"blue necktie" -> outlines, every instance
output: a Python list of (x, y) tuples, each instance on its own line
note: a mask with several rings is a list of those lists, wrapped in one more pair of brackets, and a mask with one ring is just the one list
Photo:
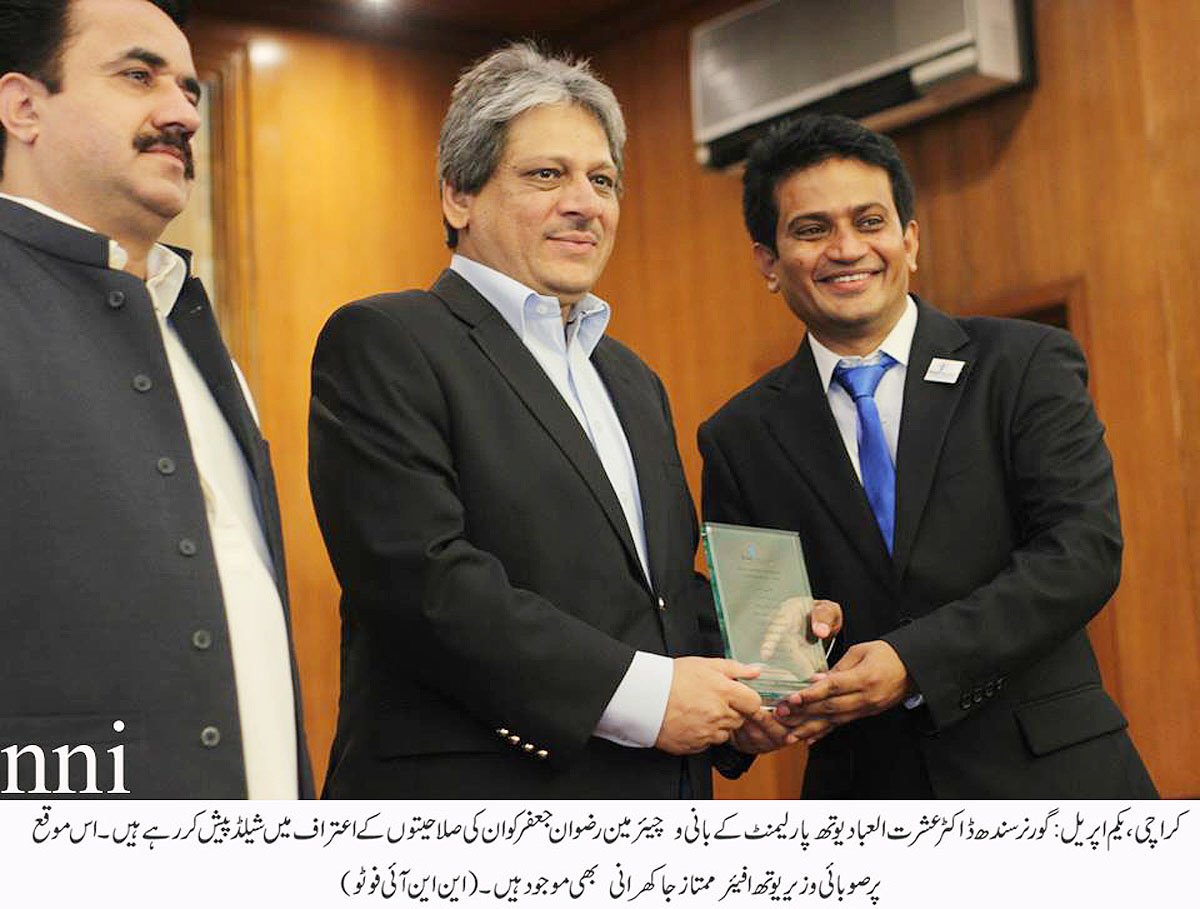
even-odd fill
[(893, 549), (895, 514), (895, 469), (889, 452), (874, 395), (883, 374), (898, 361), (883, 353), (876, 364), (852, 367), (837, 365), (832, 378), (854, 399), (858, 417), (858, 450), (863, 487), (889, 552)]

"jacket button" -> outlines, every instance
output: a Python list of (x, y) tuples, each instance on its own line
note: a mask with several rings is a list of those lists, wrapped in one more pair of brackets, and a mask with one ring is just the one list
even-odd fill
[(191, 642), (194, 648), (201, 651), (208, 650), (212, 645), (213, 641), (211, 633), (205, 629), (199, 629), (194, 631), (191, 637)]
[(206, 726), (201, 732), (200, 740), (203, 746), (207, 748), (215, 748), (220, 742), (221, 736), (219, 730), (214, 726)]
[(531, 753), (535, 751), (535, 745), (532, 743), (525, 743), (522, 747), (526, 753)]
[(512, 735), (508, 737), (508, 741), (510, 744), (515, 746), (520, 744), (521, 740), (518, 735)]
[(507, 737), (510, 733), (509, 729), (503, 728), (497, 728), (495, 731), (497, 735), (503, 737)]
[(114, 310), (119, 309), (125, 304), (125, 294), (119, 290), (113, 290), (107, 296), (107, 305)]
[(541, 760), (546, 760), (549, 756), (549, 751), (542, 749), (536, 752), (536, 757)]
[(959, 705), (961, 709), (968, 710), (972, 705), (972, 701), (969, 694), (963, 694), (960, 698)]
[(176, 470), (175, 462), (170, 457), (162, 457), (158, 459), (156, 466), (159, 473), (165, 476), (169, 476), (174, 474)]
[(178, 544), (178, 550), (184, 557), (190, 557), (195, 556), (198, 551), (197, 545), (191, 538), (182, 538)]
[(149, 376), (144, 374), (139, 373), (132, 378), (132, 387), (137, 391), (143, 393), (148, 392), (153, 386), (153, 382)]
[(658, 611), (663, 612), (667, 611), (667, 604), (663, 597), (659, 596), (657, 599), (657, 605)]

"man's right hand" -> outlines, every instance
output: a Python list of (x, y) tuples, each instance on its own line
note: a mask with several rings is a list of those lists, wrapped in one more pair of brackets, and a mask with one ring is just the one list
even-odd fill
[(733, 732), (760, 709), (762, 702), (758, 693), (736, 680), (758, 676), (759, 668), (728, 659), (696, 657), (681, 657), (673, 659), (673, 676), (664, 718), (655, 745), (658, 749), (677, 755), (698, 753), (711, 746), (726, 743)]

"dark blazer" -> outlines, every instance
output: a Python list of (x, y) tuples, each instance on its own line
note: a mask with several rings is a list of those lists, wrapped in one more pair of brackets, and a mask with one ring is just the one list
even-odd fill
[[(807, 339), (794, 358), (737, 395), (700, 428), (699, 443), (704, 459), (703, 508), (707, 520), (796, 529), (801, 535), (815, 595), (842, 602), (846, 623), (840, 646), (881, 638), (895, 647), (926, 703), (915, 711), (900, 707), (841, 728), (811, 750), (804, 794), (816, 797), (990, 797), (1121, 798), (1153, 796), (1153, 787), (1125, 731), (1126, 721), (1103, 687), (1084, 627), (1118, 585), (1122, 544), (1111, 460), (1086, 387), (1086, 365), (1077, 344), (1063, 331), (1023, 321), (982, 318), (952, 319), (921, 303), (906, 379), (897, 457), (897, 506), (894, 553), (890, 558), (834, 422)], [(965, 361), (954, 385), (923, 380), (934, 356)]]
[[(350, 798), (559, 797), (678, 798), (685, 761), (656, 750), (625, 748), (592, 736), (593, 729), (638, 649), (669, 656), (702, 651), (701, 620), (714, 630), (708, 584), (692, 570), (697, 536), (693, 506), (683, 477), (665, 392), (652, 370), (618, 341), (603, 338), (591, 357), (611, 396), (630, 445), (641, 494), (652, 584), (644, 576), (623, 513), (592, 444), (556, 388), (498, 311), (456, 273), (446, 270), (431, 290), (386, 294), (351, 304), (334, 314), (319, 337), (314, 360), (310, 476), (316, 512), (342, 589), (342, 683), (338, 722), (325, 795)], [(686, 761), (693, 793), (704, 797), (712, 790), (706, 757)]]
[[(115, 759), (106, 749), (123, 745), (124, 786), (139, 798), (245, 798), (246, 788), (233, 669), (223, 603), (198, 474), (146, 284), (128, 273), (108, 269), (108, 239), (49, 218), (8, 200), (0, 200), (0, 498), (4, 512), (0, 534), (0, 745), (38, 745), (46, 756), (48, 789), (59, 787), (55, 748), (64, 744), (94, 746), (100, 792), (110, 792)], [(287, 602), (280, 523), (267, 448), (247, 407), (200, 281), (189, 277), (170, 316), (180, 337), (207, 382), (253, 470), (263, 524), (283, 602)], [(294, 674), (301, 793), (313, 794)], [(36, 787), (34, 763), (28, 756), (18, 761), (18, 789), (29, 794)], [(77, 759), (71, 764), (71, 791), (84, 789), (84, 763)], [(2, 778), (12, 762), (0, 764)]]

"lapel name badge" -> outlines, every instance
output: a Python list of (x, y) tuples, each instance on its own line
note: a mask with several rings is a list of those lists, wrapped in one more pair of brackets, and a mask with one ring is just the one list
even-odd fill
[(931, 362), (924, 377), (924, 381), (951, 384), (956, 383), (965, 365), (965, 361), (939, 358), (934, 358)]

